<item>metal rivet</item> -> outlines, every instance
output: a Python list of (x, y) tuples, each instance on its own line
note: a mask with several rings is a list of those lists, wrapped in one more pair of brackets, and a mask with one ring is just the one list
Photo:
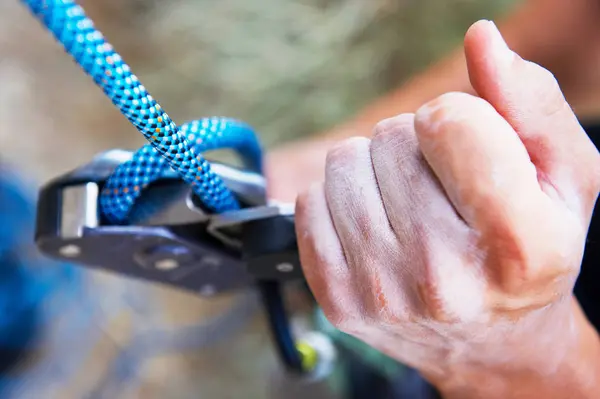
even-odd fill
[(70, 257), (70, 258), (79, 256), (81, 253), (81, 248), (78, 246), (73, 244), (69, 244), (64, 246), (59, 249), (59, 252), (62, 256), (66, 257)]
[(168, 258), (166, 259), (157, 260), (154, 265), (156, 269), (164, 271), (172, 270), (177, 268), (179, 267), (179, 263), (177, 260)]
[(294, 270), (294, 266), (290, 263), (285, 262), (277, 265), (276, 268), (279, 272), (286, 273), (288, 273)]

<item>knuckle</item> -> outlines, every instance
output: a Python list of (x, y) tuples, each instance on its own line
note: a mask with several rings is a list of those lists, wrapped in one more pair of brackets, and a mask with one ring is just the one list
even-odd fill
[(450, 92), (443, 94), (423, 105), (415, 114), (415, 130), (418, 137), (437, 135), (445, 131), (444, 127), (450, 124), (461, 123), (471, 115), (478, 109), (492, 107), (485, 100), (466, 93), (456, 92)]
[(449, 92), (439, 95), (436, 100), (441, 104), (448, 106), (453, 106), (459, 104), (468, 103), (479, 100), (478, 98), (471, 95), (467, 93), (461, 92)]
[(347, 165), (352, 162), (366, 149), (370, 148), (370, 139), (363, 137), (353, 137), (336, 144), (328, 152), (326, 160), (327, 167), (330, 169), (336, 169)]
[(388, 137), (393, 137), (404, 133), (408, 130), (413, 127), (414, 123), (414, 114), (406, 113), (407, 114), (402, 114), (395, 117), (384, 119), (378, 122), (375, 126), (373, 132), (373, 139), (382, 139)]
[(469, 106), (478, 105), (482, 103), (487, 103), (479, 97), (476, 97), (467, 93), (459, 92), (448, 92), (439, 96), (435, 99), (431, 101), (432, 105), (448, 111), (454, 111), (463, 110), (465, 106)]
[(414, 114), (404, 114), (399, 116), (380, 121), (375, 127), (371, 145), (371, 154), (378, 154), (389, 149), (393, 151), (397, 149), (401, 149), (406, 145), (410, 143), (416, 143), (416, 138), (414, 130)]
[(353, 183), (353, 180), (357, 173), (363, 172), (362, 167), (364, 159), (368, 158), (370, 161), (370, 139), (362, 137), (357, 137), (345, 140), (337, 144), (328, 152), (326, 161), (325, 172), (325, 179), (327, 191), (334, 187), (339, 189), (345, 185), (347, 186)]

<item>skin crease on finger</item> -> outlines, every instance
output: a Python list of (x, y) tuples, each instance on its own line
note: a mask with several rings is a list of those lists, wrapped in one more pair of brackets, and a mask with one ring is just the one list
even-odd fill
[[(551, 377), (580, 343), (582, 317), (573, 310), (577, 305), (571, 294), (581, 259), (589, 215), (575, 212), (542, 189), (538, 179), (540, 166), (522, 138), (530, 126), (515, 131), (509, 117), (498, 112), (500, 98), (490, 99), (452, 93), (433, 100), (414, 115), (404, 115), (384, 121), (377, 125), (373, 139), (353, 139), (339, 145), (328, 155), (325, 184), (300, 196), (296, 215), (301, 259), (310, 288), (334, 325), (420, 371), (434, 380), (460, 380), (459, 370), (475, 370), (483, 366), (510, 373), (516, 370)], [(476, 88), (479, 80), (493, 78), (493, 71), (469, 70)], [(468, 57), (493, 57), (496, 49), (492, 46)], [(493, 27), (480, 24), (480, 35), (493, 35)], [(544, 126), (566, 126), (565, 121), (543, 122)], [(537, 112), (534, 105), (524, 104), (532, 116)], [(564, 170), (577, 167), (563, 159)], [(549, 177), (556, 168), (545, 171)], [(554, 118), (555, 114), (540, 117)]]

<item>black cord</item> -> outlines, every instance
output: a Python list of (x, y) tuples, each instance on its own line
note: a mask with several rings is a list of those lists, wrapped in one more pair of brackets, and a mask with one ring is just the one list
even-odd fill
[(280, 356), (288, 370), (294, 373), (304, 373), (304, 369), (302, 365), (302, 357), (296, 347), (294, 338), (293, 338), (282, 295), (280, 283), (273, 281), (260, 281), (258, 285), (264, 304), (274, 341)]

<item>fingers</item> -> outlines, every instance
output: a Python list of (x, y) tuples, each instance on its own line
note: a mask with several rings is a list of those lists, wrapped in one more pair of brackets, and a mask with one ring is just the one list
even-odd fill
[(404, 114), (382, 121), (376, 126), (371, 148), (371, 158), (384, 205), (392, 227), (404, 252), (415, 251), (412, 256), (420, 256), (417, 248), (422, 240), (432, 233), (446, 237), (455, 236), (458, 229), (466, 230), (465, 225), (457, 213), (420, 150), (415, 130), (415, 114)]
[(600, 158), (597, 151), (579, 124), (575, 115), (566, 101), (556, 80), (550, 72), (540, 66), (522, 59), (508, 48), (496, 26), (488, 21), (481, 21), (472, 26), (465, 37), (465, 50), (470, 79), (474, 88), (481, 97), (486, 100), (503, 116), (519, 135), (538, 171), (538, 177), (545, 192), (553, 197), (562, 199), (571, 209), (590, 212), (596, 199), (600, 184)]
[(325, 192), (332, 219), (340, 238), (350, 265), (364, 265), (364, 267), (375, 267), (374, 263), (380, 251), (388, 249), (392, 250), (395, 246), (395, 238), (391, 229), (381, 198), (370, 155), (370, 140), (365, 138), (355, 138), (345, 141), (338, 145), (330, 151), (327, 157)]
[(415, 128), (421, 151), (438, 178), (458, 212), (469, 225), (481, 231), (512, 225), (512, 221), (526, 216), (537, 210), (546, 199), (537, 181), (536, 169), (530, 160), (524, 145), (509, 124), (484, 100), (467, 94), (459, 93), (450, 93), (439, 97), (419, 109), (415, 117)]
[(396, 238), (392, 230), (382, 201), (370, 156), (370, 140), (365, 138), (353, 138), (343, 142), (331, 150), (327, 157), (325, 191), (328, 205), (335, 228), (341, 241), (348, 264), (359, 284), (358, 289), (365, 301), (365, 312), (369, 314), (385, 312), (398, 304), (390, 302), (395, 298), (387, 298), (384, 294), (389, 284), (398, 285), (396, 276), (391, 276), (386, 269), (381, 267), (383, 263), (402, 258), (398, 252)]
[(308, 190), (300, 194), (297, 199), (295, 215), (296, 223), (296, 231), (301, 263), (306, 280), (317, 301), (321, 306), (329, 320), (335, 325), (340, 327), (350, 322), (349, 318), (360, 318), (355, 309), (355, 305), (358, 301), (358, 295), (353, 284), (353, 280), (339, 239), (331, 218), (325, 197), (323, 184), (315, 184)]
[[(409, 283), (404, 285), (405, 300), (415, 311), (440, 321), (444, 320), (469, 319), (478, 315), (483, 305), (482, 280), (479, 275), (481, 268), (474, 246), (476, 235), (458, 215), (419, 148), (415, 131), (413, 114), (404, 114), (381, 122), (376, 127), (371, 146), (371, 156), (384, 205), (404, 259), (396, 273)], [(464, 248), (471, 249), (465, 254)]]

